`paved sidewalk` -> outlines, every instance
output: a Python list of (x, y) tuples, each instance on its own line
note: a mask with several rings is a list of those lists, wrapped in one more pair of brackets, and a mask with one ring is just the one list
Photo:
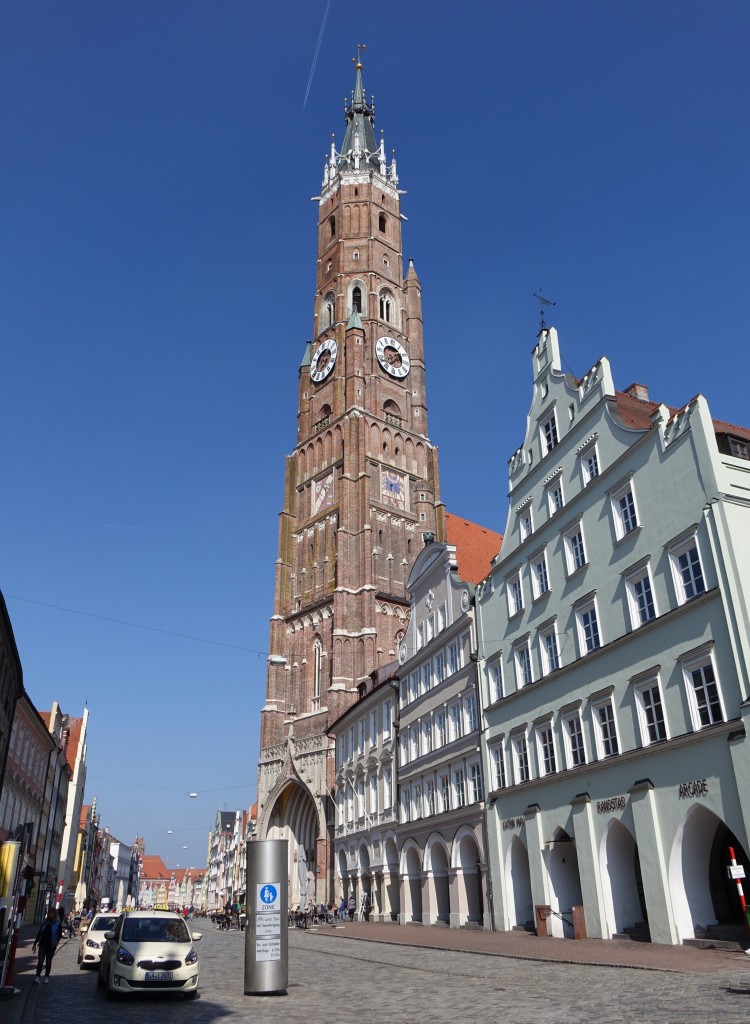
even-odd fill
[(307, 930), (316, 935), (456, 951), (546, 962), (697, 973), (718, 973), (728, 971), (750, 971), (750, 957), (743, 952), (638, 942), (627, 940), (568, 939), (540, 938), (531, 933), (519, 931), (502, 932), (407, 925), (348, 922), (338, 926), (322, 926)]

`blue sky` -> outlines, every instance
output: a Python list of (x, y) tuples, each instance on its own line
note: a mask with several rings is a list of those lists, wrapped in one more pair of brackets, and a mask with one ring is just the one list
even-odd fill
[(680, 406), (702, 391), (716, 417), (747, 424), (747, 348), (741, 335), (747, 289), (749, 6), (745, 0), (694, 0), (442, 2), (384, 0), (375, 8), (332, 0), (307, 104), (303, 105), (327, 0), (266, 5), (232, 0), (33, 0), (5, 6), (0, 46), (2, 245), (0, 252), (3, 473), (1, 588), (8, 603), (30, 697), (43, 710), (56, 698), (68, 714), (91, 710), (87, 800), (96, 795), (104, 824), (125, 841), (139, 833), (172, 866), (205, 863), (206, 835), (217, 811), (253, 803), (284, 460), (295, 444), (297, 370), (312, 328), (317, 196), (331, 133), (343, 139), (343, 97), (351, 92), (356, 43), (365, 42), (364, 85), (376, 98), (376, 131), (397, 154), (403, 197), (405, 257), (413, 257), (423, 287), (430, 437), (439, 446), (442, 496), (451, 511), (502, 532), (506, 523), (507, 460), (521, 441), (531, 395), (531, 352), (539, 322), (533, 291), (551, 296), (564, 362), (579, 377), (605, 353), (621, 389), (637, 379), (657, 400)]

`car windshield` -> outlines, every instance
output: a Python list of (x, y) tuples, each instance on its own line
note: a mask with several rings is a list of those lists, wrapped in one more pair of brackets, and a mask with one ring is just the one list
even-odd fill
[(179, 918), (158, 918), (126, 918), (123, 924), (122, 933), (122, 942), (190, 942), (191, 938), (184, 921)]
[(117, 920), (117, 915), (108, 916), (98, 915), (93, 919), (89, 930), (101, 931), (105, 931), (113, 929)]

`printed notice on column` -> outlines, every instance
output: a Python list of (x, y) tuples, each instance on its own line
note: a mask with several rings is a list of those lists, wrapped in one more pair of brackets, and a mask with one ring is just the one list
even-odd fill
[(272, 938), (256, 939), (256, 962), (264, 962), (281, 960), (281, 941), (280, 937)]

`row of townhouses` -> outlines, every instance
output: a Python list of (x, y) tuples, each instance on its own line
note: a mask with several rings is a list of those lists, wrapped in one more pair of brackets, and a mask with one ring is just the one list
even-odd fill
[(522, 444), (509, 460), (509, 505), (503, 538), (447, 515), (447, 544), (426, 533), (409, 577), (410, 615), (395, 662), (373, 673), (353, 704), (328, 729), (336, 741), (332, 818), (335, 898), (354, 895), (358, 914), (381, 921), (500, 929), (524, 928), (559, 937), (642, 937), (671, 944), (731, 933), (745, 924), (733, 874), (750, 873), (750, 746), (746, 721), (750, 704), (750, 430), (714, 419), (702, 395), (677, 408), (652, 400), (642, 384), (617, 391), (608, 359), (602, 357), (581, 380), (564, 372), (557, 332), (543, 327), (532, 353), (532, 399)]

